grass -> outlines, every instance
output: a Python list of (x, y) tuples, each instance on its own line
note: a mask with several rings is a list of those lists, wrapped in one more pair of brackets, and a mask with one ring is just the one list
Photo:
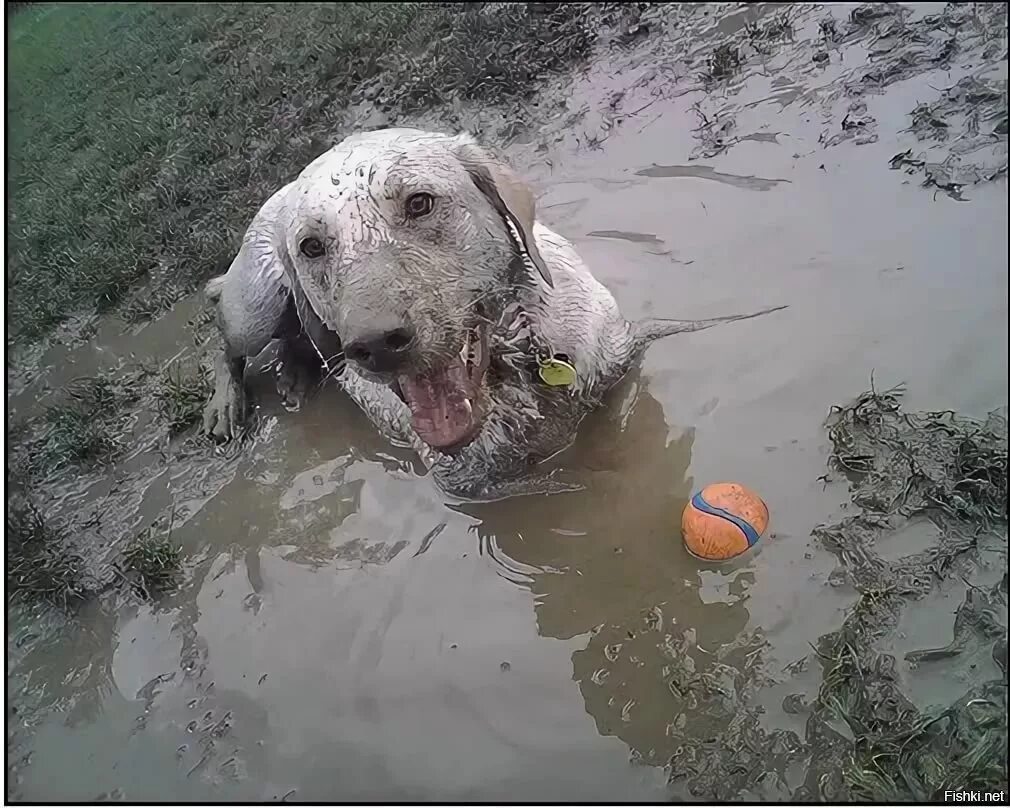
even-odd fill
[[(71, 468), (87, 469), (114, 461), (119, 456), (129, 440), (128, 422), (133, 415), (130, 406), (140, 401), (146, 388), (153, 397), (154, 406), (172, 438), (198, 422), (212, 387), (206, 367), (186, 368), (176, 361), (159, 372), (149, 366), (111, 370), (96, 376), (77, 378), (57, 394), (55, 403), (46, 405), (41, 415), (29, 420), (11, 424), (8, 470), (11, 477), (27, 484)], [(152, 385), (145, 382), (156, 374)]]
[(793, 35), (794, 31), (793, 25), (787, 14), (780, 14), (761, 24), (755, 23), (750, 23), (745, 26), (745, 32), (748, 39), (753, 43), (765, 42), (789, 37)]
[(24, 497), (16, 496), (7, 502), (5, 545), (7, 591), (12, 602), (36, 603), (40, 601), (68, 609), (84, 600), (89, 591), (84, 582), (83, 559), (65, 550), (62, 531), (46, 520), (38, 509)]
[[(390, 122), (456, 100), (489, 104), (516, 104), (530, 97), (547, 76), (588, 56), (608, 4), (398, 3), (248, 4), (39, 4), (14, 13), (8, 28), (9, 214), (8, 223), (9, 340), (20, 342), (39, 338), (76, 311), (122, 306), (129, 318), (145, 318), (165, 309), (207, 277), (225, 270), (256, 207), (303, 166), (354, 127), (358, 109), (383, 111)], [(616, 15), (639, 15), (642, 4), (622, 4)], [(453, 112), (444, 120), (447, 129), (462, 126)]]
[[(66, 530), (55, 525), (24, 495), (16, 494), (7, 503), (5, 544), (7, 589), (12, 603), (36, 604), (43, 603), (69, 611), (105, 588), (85, 572), (85, 561), (70, 549)], [(169, 590), (177, 583), (182, 570), (181, 549), (171, 544), (170, 537), (155, 536), (150, 529), (133, 540), (122, 554), (121, 579), (129, 583), (137, 593), (146, 599)]]
[(833, 446), (830, 463), (849, 477), (853, 502), (864, 511), (877, 517), (930, 517), (951, 529), (963, 523), (988, 532), (1005, 528), (1007, 517), (1007, 428), (1005, 418), (994, 412), (983, 422), (949, 412), (903, 413), (900, 401), (905, 389), (900, 386), (882, 392), (872, 388), (847, 406), (834, 408), (827, 431)]
[[(816, 650), (825, 671), (813, 715), (815, 721), (842, 721), (854, 738), (840, 766), (824, 775), (834, 791), (819, 796), (830, 801), (938, 801), (945, 791), (967, 788), (1000, 790), (1007, 787), (1007, 698), (1005, 678), (978, 683), (948, 705), (921, 712), (903, 693), (894, 658), (876, 648), (894, 629), (901, 611), (953, 573), (958, 557), (976, 550), (981, 536), (1006, 536), (1007, 510), (1007, 435), (1005, 418), (994, 412), (983, 422), (948, 412), (909, 413), (902, 410), (902, 387), (879, 391), (872, 387), (848, 405), (833, 408), (827, 428), (833, 449), (829, 463), (849, 480), (851, 503), (859, 513), (813, 531), (839, 559), (859, 598), (838, 630), (822, 637)], [(991, 645), (994, 660), (1006, 636), (1005, 613), (1006, 595), (1005, 578), (987, 590), (964, 581), (970, 589), (953, 622), (954, 642), (944, 648), (905, 654), (908, 660), (950, 659), (963, 651), (969, 635)], [(885, 561), (875, 551), (875, 544), (903, 522), (915, 518), (929, 518), (939, 530), (936, 545), (894, 561)]]
[(123, 407), (139, 398), (139, 383), (147, 371), (143, 368), (132, 371), (111, 371), (92, 377), (81, 377), (68, 384), (57, 397), (57, 401), (45, 407), (42, 414), (28, 422), (13, 425), (8, 469), (12, 476), (28, 481), (63, 471), (72, 466), (87, 467), (108, 462), (116, 457), (123, 447), (124, 420), (127, 416)]
[(171, 588), (176, 584), (182, 569), (180, 548), (171, 544), (170, 536), (164, 537), (156, 536), (149, 530), (135, 539), (123, 554), (123, 566), (136, 591), (146, 598), (150, 598)]
[(881, 802), (917, 801), (928, 802), (939, 801), (946, 790), (979, 789), (998, 790), (1007, 788), (1007, 706), (1005, 681), (995, 680), (978, 684), (948, 705), (920, 712), (902, 694), (892, 658), (872, 651), (866, 634), (875, 630), (872, 609), (862, 609), (858, 604), (839, 631), (823, 638), (819, 652), (826, 670), (814, 715), (819, 719), (830, 718), (843, 721), (855, 738), (841, 768), (834, 773), (846, 791), (845, 800)]
[(177, 435), (200, 421), (204, 406), (211, 392), (210, 379), (206, 369), (202, 366), (188, 372), (177, 362), (164, 369), (155, 392), (155, 397), (159, 413), (168, 426), (170, 435)]
[(735, 73), (741, 65), (741, 58), (737, 46), (726, 41), (716, 47), (708, 60), (708, 71), (705, 77), (712, 81), (717, 81), (727, 78)]
[(737, 74), (747, 60), (756, 54), (767, 56), (771, 54), (776, 46), (793, 35), (793, 25), (787, 13), (782, 13), (762, 22), (750, 22), (731, 40), (720, 42), (706, 58), (706, 66), (701, 76), (706, 82), (715, 83), (728, 79)]

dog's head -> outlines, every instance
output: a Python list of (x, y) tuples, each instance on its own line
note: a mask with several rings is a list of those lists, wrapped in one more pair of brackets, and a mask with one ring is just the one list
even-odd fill
[(302, 301), (341, 340), (347, 361), (359, 372), (394, 389), (410, 407), (417, 436), (433, 447), (447, 452), (468, 442), (479, 430), (488, 402), (489, 335), (507, 303), (551, 282), (550, 273), (539, 254), (534, 237), (534, 201), (530, 189), (501, 162), (467, 136), (453, 136), (393, 128), (350, 137), (309, 165), (289, 188), (277, 245)]

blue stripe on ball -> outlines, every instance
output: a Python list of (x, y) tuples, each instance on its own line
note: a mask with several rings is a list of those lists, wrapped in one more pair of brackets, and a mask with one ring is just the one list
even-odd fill
[(691, 501), (693, 506), (704, 513), (726, 519), (736, 525), (744, 534), (750, 548), (759, 540), (759, 535), (753, 526), (741, 518), (723, 509), (711, 505), (704, 499), (701, 492), (695, 494)]

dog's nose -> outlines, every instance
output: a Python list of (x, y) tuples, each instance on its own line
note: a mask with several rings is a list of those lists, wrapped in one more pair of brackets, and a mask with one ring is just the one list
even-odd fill
[(345, 356), (370, 371), (375, 372), (392, 372), (400, 370), (407, 362), (410, 350), (414, 343), (415, 333), (413, 329), (407, 326), (402, 325), (388, 330), (375, 330), (362, 332), (354, 336), (345, 346)]

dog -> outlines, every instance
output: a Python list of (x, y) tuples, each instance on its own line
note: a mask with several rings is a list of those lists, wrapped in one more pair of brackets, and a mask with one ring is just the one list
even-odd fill
[(272, 340), (280, 339), (280, 390), (293, 407), (303, 400), (311, 375), (320, 368), (339, 383), (390, 442), (415, 449), (445, 493), (472, 501), (573, 489), (554, 475), (537, 475), (535, 465), (571, 444), (579, 423), (656, 339), (775, 311), (695, 321), (649, 319), (635, 322), (624, 319), (611, 292), (590, 273), (571, 243), (536, 220), (533, 192), (505, 163), (469, 136), (396, 128), (352, 135), (310, 163), (296, 179), (269, 198), (254, 218), (228, 272), (207, 285), (224, 345), (215, 362), (215, 390), (205, 409), (204, 430), (217, 440), (229, 440), (242, 428), (247, 408), (243, 377), (246, 363)]

